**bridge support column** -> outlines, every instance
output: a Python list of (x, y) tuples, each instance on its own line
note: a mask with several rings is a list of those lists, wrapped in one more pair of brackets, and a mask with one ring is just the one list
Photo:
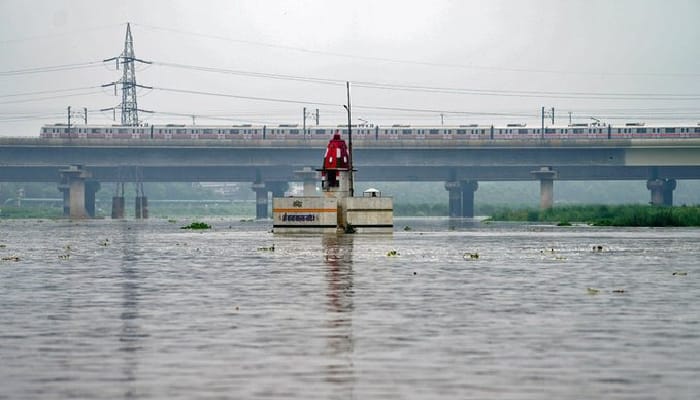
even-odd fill
[(316, 196), (316, 184), (318, 180), (317, 176), (317, 172), (310, 167), (305, 167), (301, 170), (294, 171), (296, 176), (302, 180), (303, 184), (303, 196)]
[(61, 181), (58, 186), (58, 190), (62, 193), (63, 203), (63, 211), (62, 213), (63, 217), (69, 217), (70, 213), (70, 190), (68, 182), (66, 178), (62, 176)]
[(557, 172), (550, 167), (542, 167), (538, 170), (532, 171), (530, 172), (540, 181), (540, 209), (548, 209), (552, 208), (553, 204), (554, 188), (553, 183), (557, 176)]
[(148, 201), (146, 195), (140, 196), (135, 196), (135, 219), (148, 219)]
[(115, 196), (112, 197), (112, 204), (111, 219), (124, 219), (125, 215), (125, 210), (124, 187), (124, 182), (117, 182), (116, 185)]
[(124, 213), (125, 209), (125, 200), (123, 196), (113, 196), (112, 199), (112, 206), (111, 219), (124, 219), (125, 215)]
[(469, 218), (474, 218), (474, 197), (475, 193), (478, 188), (478, 182), (473, 180), (467, 181), (461, 181), (461, 211), (462, 217)]
[(87, 180), (85, 183), (85, 208), (87, 213), (90, 218), (95, 218), (96, 213), (95, 200), (95, 196), (96, 192), (100, 190), (101, 186), (99, 182), (95, 180)]
[(266, 186), (270, 192), (271, 192), (273, 197), (282, 197), (284, 196), (286, 191), (289, 190), (289, 186), (288, 182), (274, 181), (270, 182), (266, 182)]
[(461, 186), (460, 182), (456, 181), (449, 181), (445, 183), (445, 188), (448, 192), (448, 211), (449, 217), (454, 218), (458, 218), (462, 216), (462, 199)]
[(267, 219), (268, 217), (268, 190), (264, 182), (257, 182), (252, 184), (252, 189), (256, 194), (256, 220)]
[(676, 188), (677, 187), (677, 183), (675, 179), (667, 179), (664, 188), (663, 197), (665, 206), (673, 206), (673, 192)]
[(656, 179), (651, 179), (647, 181), (647, 189), (649, 189), (651, 193), (651, 204), (659, 206), (673, 206), (673, 190), (675, 190), (677, 183), (675, 179), (666, 179), (658, 178)]
[[(86, 179), (90, 178), (91, 174), (84, 169), (81, 165), (72, 165), (67, 169), (61, 170), (62, 181), (65, 181), (68, 187), (68, 216), (73, 219), (79, 219), (88, 218), (89, 216), (85, 206), (86, 193), (85, 186)], [(65, 213), (66, 206), (64, 202), (64, 211)]]

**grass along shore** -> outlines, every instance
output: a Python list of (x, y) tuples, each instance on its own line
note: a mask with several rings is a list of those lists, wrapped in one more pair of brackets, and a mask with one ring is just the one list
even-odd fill
[(546, 210), (532, 209), (504, 209), (493, 212), (489, 221), (511, 221), (555, 223), (564, 226), (574, 223), (584, 223), (597, 226), (659, 227), (679, 227), (700, 226), (700, 206), (663, 207), (647, 205), (579, 205), (575, 206), (561, 206)]

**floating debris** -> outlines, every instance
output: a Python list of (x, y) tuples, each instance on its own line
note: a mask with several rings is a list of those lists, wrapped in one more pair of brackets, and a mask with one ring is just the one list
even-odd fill
[(625, 293), (625, 289), (615, 289), (611, 291), (613, 292), (611, 293)]
[(478, 253), (465, 253), (464, 252), (463, 257), (465, 260), (478, 260), (480, 256), (479, 255)]
[(70, 258), (70, 254), (66, 254), (64, 255), (59, 255), (58, 258), (62, 260), (66, 260)]
[(598, 289), (592, 288), (588, 287), (590, 288), (587, 288), (587, 293), (590, 295), (594, 295), (599, 294), (600, 290)]
[(387, 257), (393, 257), (398, 256), (401, 254), (399, 253), (395, 250), (391, 250), (387, 253)]
[(404, 226), (403, 229), (405, 231), (410, 231), (413, 229), (409, 226)]
[(4, 244), (0, 244), (0, 248), (4, 248), (7, 246)]
[(180, 229), (191, 229), (195, 230), (206, 229), (211, 229), (210, 225), (203, 222), (192, 222), (192, 223), (186, 226), (181, 227)]
[(271, 246), (267, 247), (258, 247), (257, 250), (263, 252), (273, 252), (275, 251), (275, 247), (273, 243)]
[(604, 251), (604, 247), (601, 245), (595, 245), (592, 247), (592, 251), (595, 253), (602, 253)]
[(2, 257), (1, 261), (12, 261), (16, 262), (20, 261), (20, 257), (16, 255), (14, 255), (10, 256)]
[(104, 246), (108, 246), (109, 244), (109, 239), (105, 239), (99, 243), (101, 244), (99, 245)]
[(689, 274), (685, 271), (677, 271), (672, 273), (673, 276), (686, 276)]

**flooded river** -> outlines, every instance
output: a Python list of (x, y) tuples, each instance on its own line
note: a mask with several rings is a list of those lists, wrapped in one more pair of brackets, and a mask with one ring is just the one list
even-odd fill
[(214, 228), (203, 232), (178, 229), (192, 221), (0, 221), (0, 398), (15, 399), (194, 399), (198, 398), (285, 399), (454, 399), (458, 398), (511, 399), (696, 399), (700, 390), (700, 229), (609, 229), (605, 228), (451, 224), (446, 220), (396, 220), (396, 233), (385, 236), (273, 236), (269, 222), (209, 221)]

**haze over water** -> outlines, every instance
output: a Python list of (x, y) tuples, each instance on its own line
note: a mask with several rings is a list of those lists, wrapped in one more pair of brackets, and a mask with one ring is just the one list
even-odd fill
[[(1, 257), (19, 256), (19, 261), (0, 260), (0, 398), (181, 399), (203, 398), (368, 399), (378, 398), (631, 399), (693, 399), (700, 393), (699, 289), (700, 229), (605, 229), (582, 227), (565, 228), (517, 225), (453, 225), (444, 220), (397, 220), (394, 236), (272, 236), (269, 223), (211, 220), (214, 230), (199, 232), (178, 229), (189, 221), (2, 221)], [(479, 253), (479, 260), (465, 259), (464, 253)], [(274, 251), (259, 250), (274, 244)], [(387, 257), (391, 249), (400, 255)], [(591, 250), (602, 244), (600, 253)]]

